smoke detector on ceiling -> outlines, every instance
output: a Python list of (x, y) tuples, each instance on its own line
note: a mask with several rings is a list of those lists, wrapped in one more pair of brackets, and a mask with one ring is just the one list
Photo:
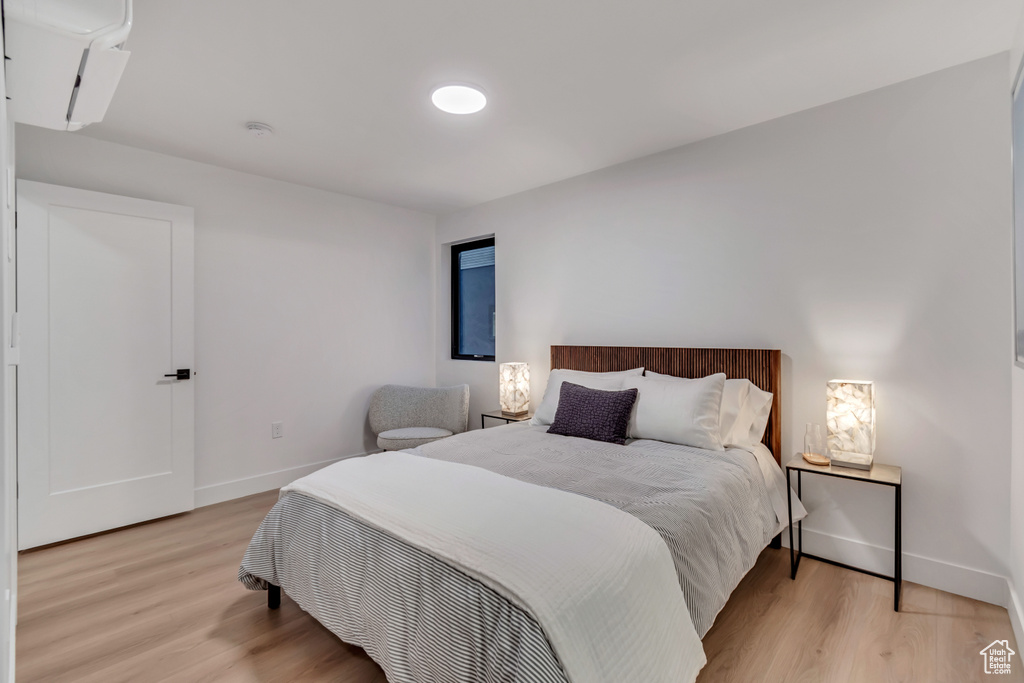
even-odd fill
[(253, 137), (260, 138), (268, 137), (274, 133), (272, 127), (266, 124), (257, 122), (248, 122), (245, 127)]

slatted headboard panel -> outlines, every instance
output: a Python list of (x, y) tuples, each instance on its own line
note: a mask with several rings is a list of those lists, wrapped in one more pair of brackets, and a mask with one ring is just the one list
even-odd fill
[(763, 441), (771, 450), (776, 460), (781, 463), (781, 350), (745, 349), (628, 347), (580, 346), (551, 346), (551, 369), (566, 369), (596, 372), (610, 372), (642, 367), (659, 373), (692, 378), (724, 372), (729, 379), (747, 378), (760, 388), (773, 394), (772, 408)]

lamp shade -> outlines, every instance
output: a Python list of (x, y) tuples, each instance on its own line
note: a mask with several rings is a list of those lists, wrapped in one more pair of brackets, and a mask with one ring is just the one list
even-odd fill
[(828, 446), (830, 453), (835, 452), (873, 456), (875, 444), (875, 406), (873, 385), (872, 381), (832, 380), (827, 383), (827, 414)]
[(509, 415), (521, 415), (528, 412), (530, 399), (530, 384), (529, 365), (524, 362), (511, 362), (499, 364), (499, 381), (500, 405), (502, 413)]

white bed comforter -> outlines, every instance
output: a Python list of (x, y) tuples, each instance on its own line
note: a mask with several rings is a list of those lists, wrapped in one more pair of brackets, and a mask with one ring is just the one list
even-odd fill
[(575, 683), (636, 681), (674, 683), (693, 681), (706, 660), (681, 592), (670, 553), (659, 534), (634, 517), (609, 505), (570, 493), (522, 482), (477, 467), (425, 458), (402, 452), (391, 452), (343, 461), (298, 480), (281, 490), (307, 495), (387, 532), (459, 568), (527, 610), (542, 627), (569, 680)]

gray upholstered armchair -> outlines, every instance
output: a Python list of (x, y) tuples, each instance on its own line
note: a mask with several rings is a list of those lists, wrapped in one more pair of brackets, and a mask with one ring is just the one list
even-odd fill
[(371, 399), (369, 411), (370, 426), (377, 438), (377, 447), (387, 450), (398, 450), (416, 447), (467, 430), (468, 425), (469, 385), (443, 388), (424, 388), (395, 385), (385, 385), (376, 391)]

